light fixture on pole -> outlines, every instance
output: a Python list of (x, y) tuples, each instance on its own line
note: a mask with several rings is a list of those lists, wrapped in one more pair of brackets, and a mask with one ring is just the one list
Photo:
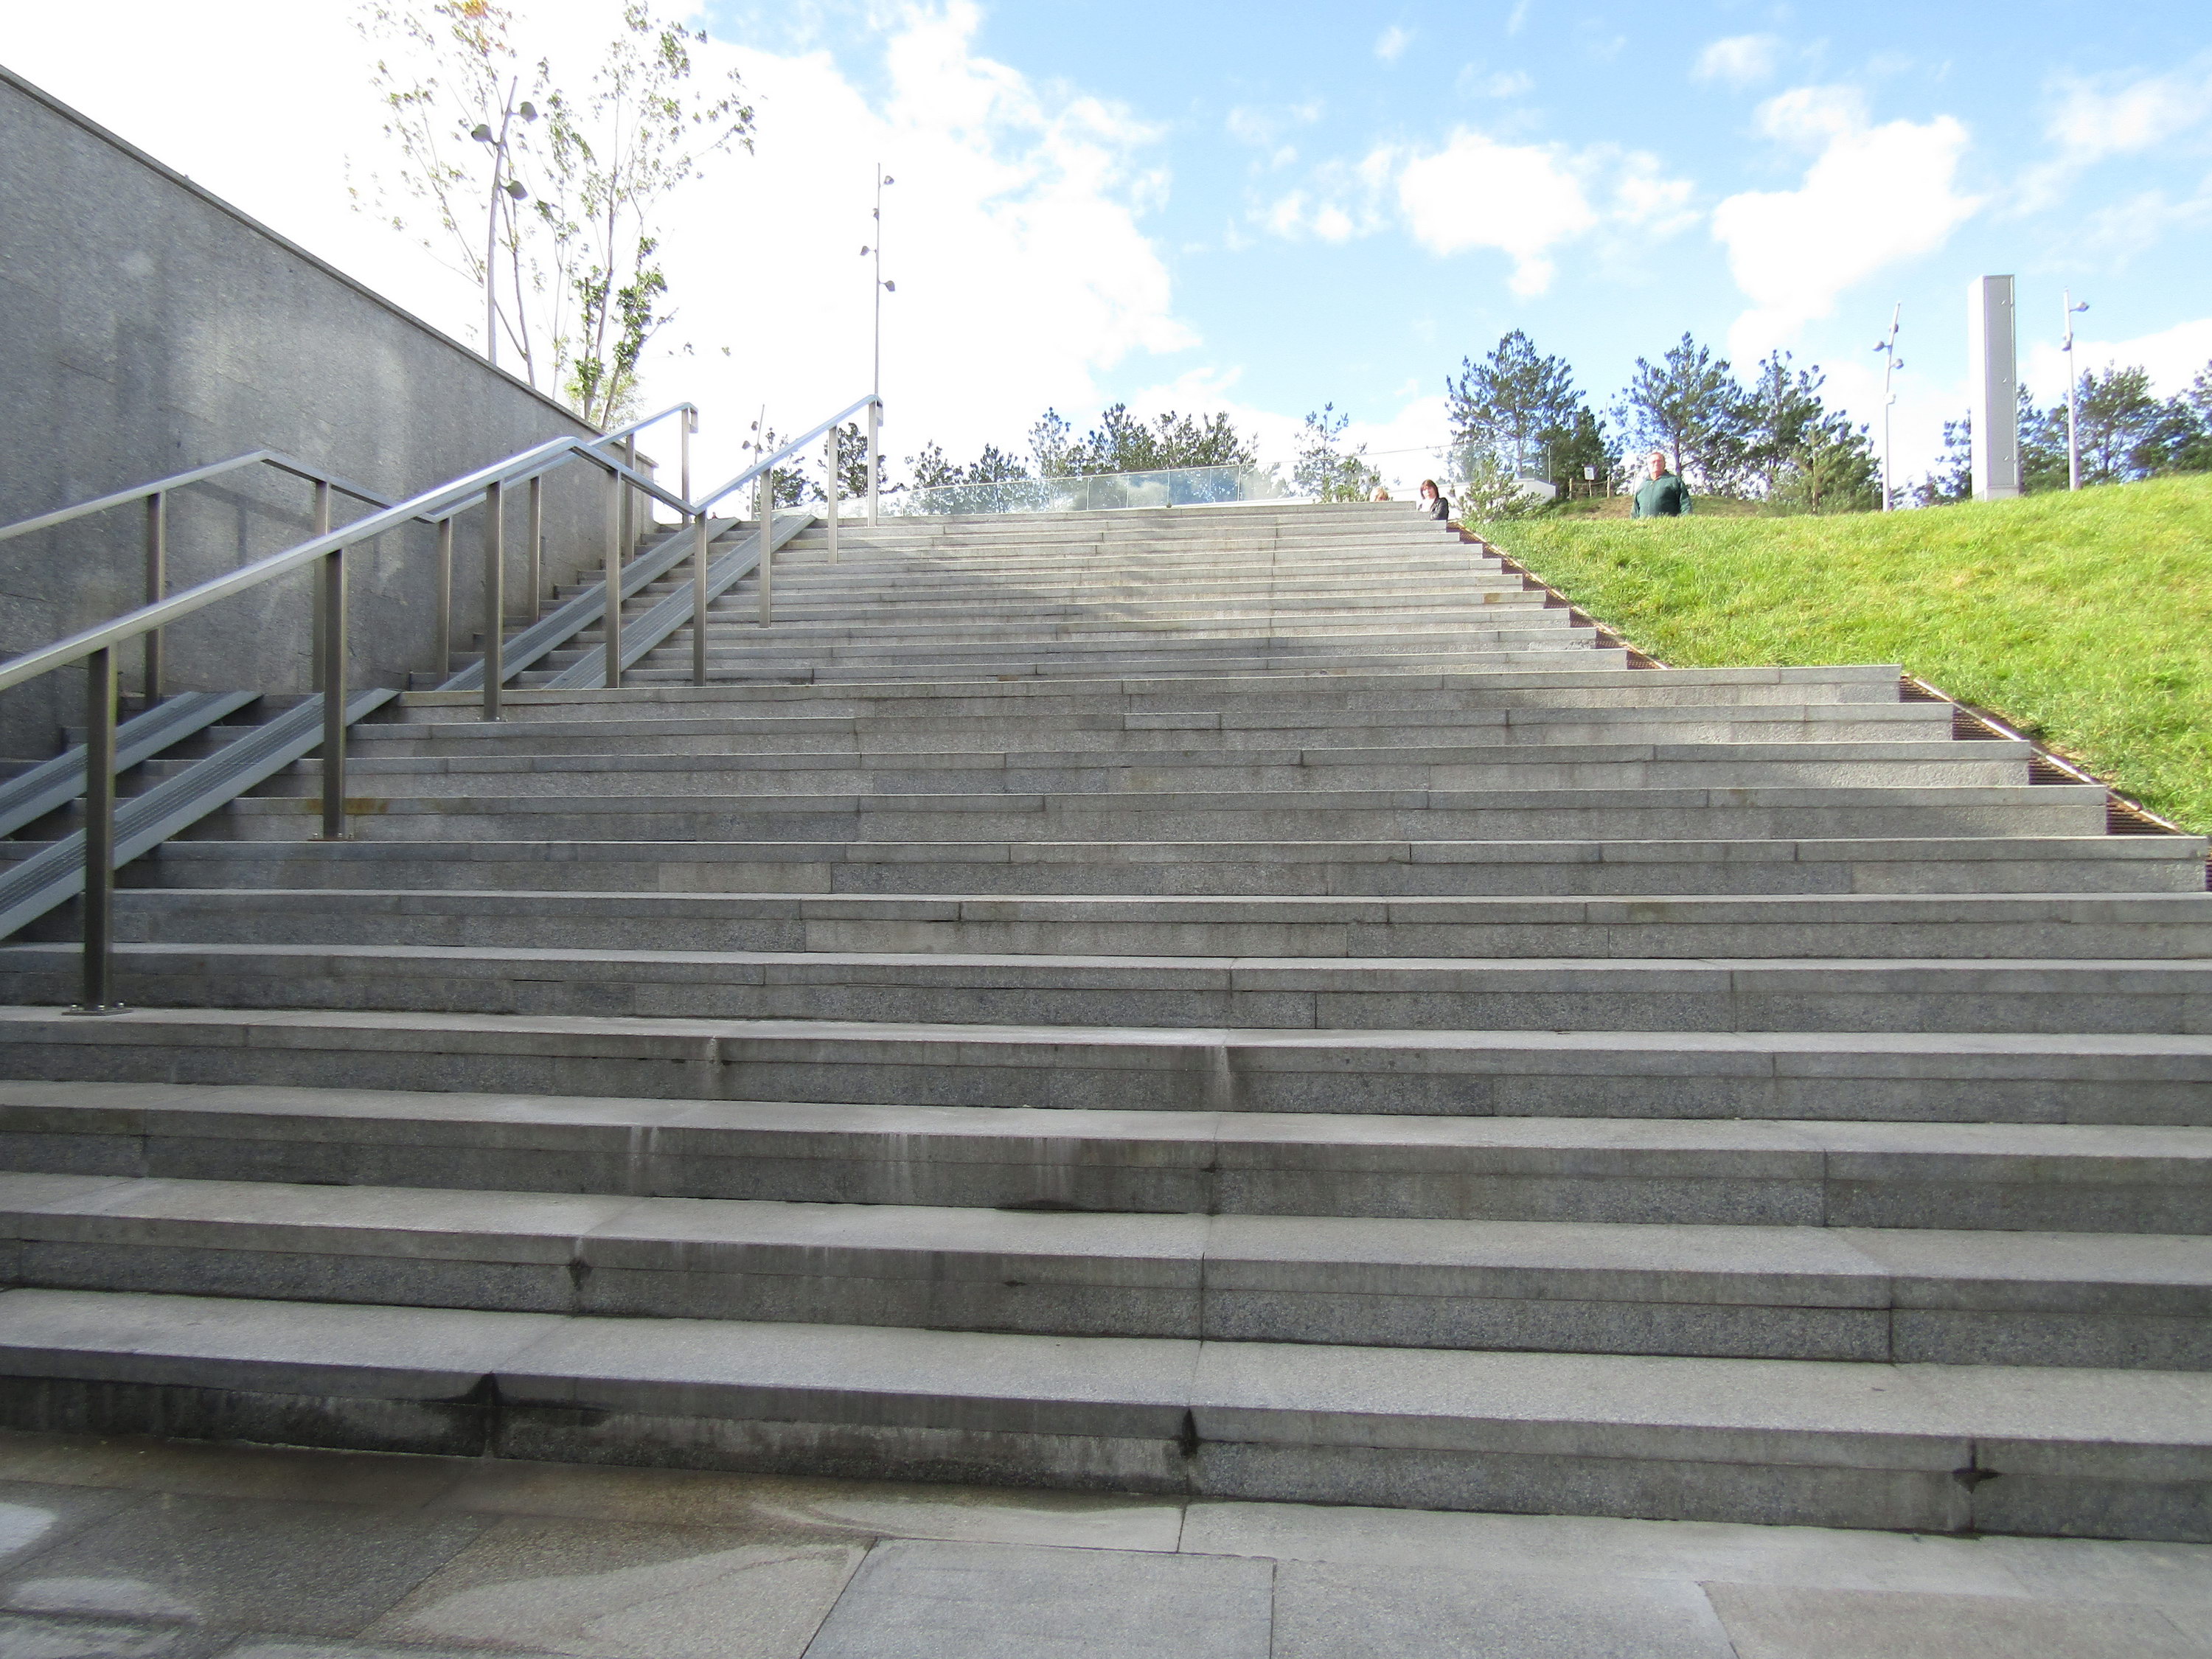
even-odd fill
[(2062, 349), (2065, 360), (2067, 377), (2067, 413), (2069, 491), (2080, 489), (2080, 460), (2076, 422), (2076, 392), (2078, 384), (2074, 365), (2074, 316), (2090, 308), (2087, 301), (2077, 304), (2072, 301), (2069, 289), (2063, 290), (2064, 333)]
[[(485, 356), (496, 367), (496, 310), (494, 271), (501, 194), (516, 204), (527, 198), (529, 191), (513, 177), (508, 152), (509, 129), (517, 115), (527, 123), (538, 120), (539, 112), (529, 100), (516, 105), (513, 98), (520, 81), (510, 82), (496, 134), (488, 123), (478, 123), (467, 136), (492, 149), (491, 184), (489, 197), (486, 250), (483, 277), (485, 294)], [(510, 175), (502, 182), (502, 171)]]
[(860, 251), (862, 257), (872, 256), (873, 345), (871, 402), (869, 405), (865, 465), (866, 469), (866, 522), (872, 526), (878, 521), (879, 428), (882, 410), (880, 393), (882, 295), (896, 292), (896, 283), (883, 278), (881, 256), (883, 190), (896, 181), (884, 173), (879, 161), (876, 170), (876, 193), (872, 216), (876, 225), (874, 240)]
[(896, 292), (896, 283), (883, 279), (881, 253), (882, 224), (881, 210), (884, 188), (896, 184), (896, 179), (884, 173), (879, 162), (877, 168), (875, 204), (872, 216), (876, 224), (875, 242), (859, 250), (863, 257), (873, 256), (874, 298), (872, 393), (880, 398), (881, 336), (881, 298), (884, 292)]
[(1894, 403), (1893, 375), (1905, 366), (1896, 354), (1901, 313), (1901, 301), (1893, 308), (1892, 325), (1885, 337), (1876, 343), (1873, 349), (1885, 356), (1884, 393), (1882, 409), (1883, 429), (1881, 463), (1881, 511), (1892, 511), (1892, 410)]

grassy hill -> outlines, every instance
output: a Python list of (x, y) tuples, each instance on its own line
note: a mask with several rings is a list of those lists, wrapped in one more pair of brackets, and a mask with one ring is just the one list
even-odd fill
[(1913, 512), (1816, 518), (1715, 517), (1653, 521), (1552, 514), (1484, 527), (1482, 533), (1586, 610), (1664, 662), (1686, 666), (1895, 662), (1957, 697), (1993, 710), (2146, 805), (2196, 831), (2212, 832), (2212, 476), (2198, 476)]

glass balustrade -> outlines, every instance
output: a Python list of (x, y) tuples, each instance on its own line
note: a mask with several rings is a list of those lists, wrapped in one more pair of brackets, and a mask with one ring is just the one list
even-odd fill
[(1018, 478), (908, 489), (882, 496), (883, 511), (902, 515), (1074, 512), (1301, 499), (1273, 467), (1218, 466), (1073, 477)]

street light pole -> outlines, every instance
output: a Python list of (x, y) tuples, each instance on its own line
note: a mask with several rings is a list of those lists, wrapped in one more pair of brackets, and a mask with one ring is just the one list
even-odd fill
[(1893, 374), (1905, 366), (1896, 355), (1902, 301), (1894, 306), (1891, 328), (1874, 349), (1885, 356), (1884, 397), (1882, 409), (1883, 428), (1881, 468), (1882, 512), (1893, 509), (1892, 462), (1892, 410), (1894, 403)]
[(896, 292), (896, 283), (883, 279), (881, 257), (883, 190), (896, 182), (877, 163), (875, 203), (872, 213), (875, 227), (874, 240), (860, 251), (862, 257), (872, 257), (873, 355), (865, 465), (866, 469), (867, 523), (872, 526), (878, 521), (879, 428), (882, 410), (880, 392), (882, 295)]
[(2074, 303), (2069, 289), (2063, 290), (2064, 308), (2064, 334), (2062, 349), (2065, 360), (2067, 376), (2067, 412), (2069, 491), (2079, 490), (2081, 473), (2077, 430), (2077, 377), (2075, 371), (2074, 315), (2089, 309), (2087, 302)]
[(485, 354), (489, 362), (496, 368), (496, 309), (495, 275), (497, 231), (502, 192), (514, 204), (527, 198), (527, 189), (511, 177), (502, 185), (501, 175), (508, 164), (508, 135), (513, 118), (519, 114), (526, 122), (535, 122), (539, 113), (528, 100), (516, 106), (513, 97), (519, 86), (519, 80), (511, 82), (504, 100), (500, 126), (495, 135), (487, 123), (477, 123), (468, 136), (492, 149), (491, 185), (489, 194), (486, 251), (483, 276), (485, 295)]

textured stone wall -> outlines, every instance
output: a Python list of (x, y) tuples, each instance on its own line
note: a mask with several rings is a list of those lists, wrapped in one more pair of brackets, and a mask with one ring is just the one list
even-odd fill
[[(548, 398), (17, 78), (0, 70), (0, 385), (8, 392), (9, 429), (0, 472), (0, 525), (262, 447), (289, 453), (393, 499), (548, 439), (590, 430)], [(63, 529), (0, 543), (0, 657), (18, 654), (143, 602), (143, 513), (130, 507)], [(227, 601), (172, 629), (167, 649), (168, 688), (305, 690), (313, 640), (307, 574)], [(291, 544), (312, 530), (310, 485), (262, 468), (174, 497), (169, 538), (172, 592)], [(434, 538), (418, 528), (352, 556), (353, 668), (357, 684), (394, 684), (433, 665)], [(0, 695), (0, 757), (42, 757), (81, 705), (82, 675), (67, 672)], [(574, 465), (548, 483), (548, 583), (596, 562), (601, 516), (599, 478)], [(463, 649), (481, 614), (478, 513), (457, 526), (456, 638)], [(507, 590), (519, 610), (526, 552), (517, 490)], [(137, 653), (124, 656), (125, 691), (137, 690)]]

